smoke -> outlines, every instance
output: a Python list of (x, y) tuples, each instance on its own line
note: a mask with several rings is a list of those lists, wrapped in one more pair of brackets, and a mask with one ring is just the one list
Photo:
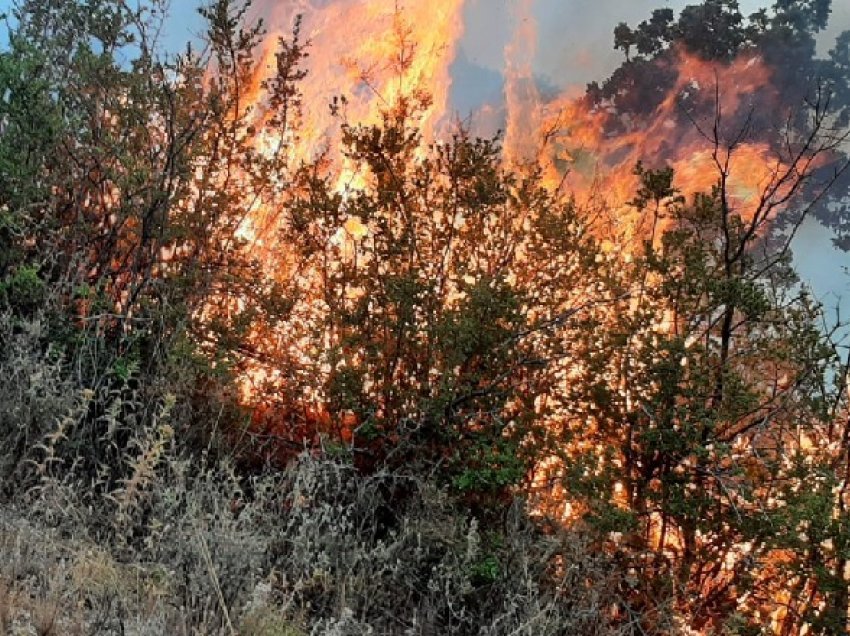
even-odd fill
[[(669, 8), (677, 13), (687, 5), (696, 4), (697, 0), (540, 0), (535, 0), (531, 6), (532, 18), (536, 24), (537, 38), (532, 65), (538, 87), (581, 92), (588, 83), (606, 78), (623, 62), (623, 53), (613, 48), (613, 30), (618, 23), (636, 24), (648, 18), (654, 9)], [(467, 0), (464, 10), (465, 35), (459, 49), (464, 62), (461, 78), (463, 82), (455, 88), (452, 102), (464, 117), (476, 105), (489, 104), (492, 108), (497, 100), (491, 81), (479, 80), (495, 73), (507, 77), (505, 49), (523, 26), (516, 21), (517, 8), (526, 0)], [(850, 3), (835, 2), (828, 27), (817, 35), (818, 53), (825, 57), (839, 34), (850, 28)], [(740, 0), (740, 10), (746, 16), (770, 4), (770, 0)]]

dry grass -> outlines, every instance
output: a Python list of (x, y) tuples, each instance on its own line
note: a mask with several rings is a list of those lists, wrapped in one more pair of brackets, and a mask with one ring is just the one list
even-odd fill
[[(243, 636), (396, 635), (510, 636), (621, 635), (636, 633), (636, 627), (612, 624), (610, 617), (620, 582), (613, 564), (574, 533), (543, 535), (529, 520), (520, 503), (508, 510), (500, 526), (483, 529), (449, 496), (420, 475), (383, 472), (364, 477), (345, 461), (304, 456), (287, 471), (251, 477), (238, 473), (225, 459), (209, 460), (180, 445), (183, 421), (174, 393), (146, 392), (151, 402), (143, 404), (144, 378), (113, 383), (110, 389), (82, 387), (40, 350), (37, 325), (11, 328), (0, 319), (0, 339), (9, 345), (0, 354), (0, 408), (0, 469), (10, 485), (0, 501), (0, 626), (4, 634), (153, 636), (162, 634)], [(159, 381), (172, 392), (176, 384)]]

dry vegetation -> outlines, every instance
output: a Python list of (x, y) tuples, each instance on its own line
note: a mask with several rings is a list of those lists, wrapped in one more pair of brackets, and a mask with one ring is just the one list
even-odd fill
[(94, 489), (63, 468), (74, 464), (74, 456), (61, 455), (75, 434), (69, 414), (81, 406), (72, 384), (30, 344), (28, 328), (11, 335), (7, 324), (3, 337), (11, 344), (0, 358), (0, 370), (6, 378), (0, 410), (3, 449), (16, 448), (15, 436), (27, 435), (26, 456), (3, 455), (4, 465), (22, 467), (10, 481), (0, 521), (0, 626), (5, 634), (233, 634), (274, 636), (312, 634), (626, 634), (638, 631), (610, 620), (621, 582), (609, 557), (595, 552), (580, 533), (557, 530), (544, 535), (527, 517), (520, 502), (502, 512), (497, 531), (484, 530), (443, 491), (419, 475), (381, 471), (364, 477), (345, 461), (306, 454), (285, 471), (253, 477), (239, 476), (225, 461), (204, 463), (203, 457), (183, 457), (165, 430), (169, 428), (167, 412), (136, 429), (119, 458), (126, 476), (113, 491)]
[[(608, 81), (561, 105), (537, 167), (512, 168), (502, 139), (475, 139), (466, 129), (429, 144), (438, 86), (420, 86), (421, 77), (440, 78), (438, 46), (421, 66), (402, 11), (388, 12), (381, 56), (390, 58), (358, 79), (373, 108), (358, 122), (344, 99), (336, 100), (319, 128), (300, 87), (311, 81), (301, 21), (274, 47), (240, 0), (205, 3), (206, 47), (168, 57), (155, 46), (166, 0), (20, 0), (7, 48), (0, 50), (0, 630), (5, 634), (137, 634), (297, 636), (826, 635), (845, 633), (850, 615), (850, 374), (850, 356), (793, 270), (793, 232), (812, 213), (845, 230), (850, 110), (850, 35), (840, 38), (828, 61), (815, 59), (814, 33), (825, 27), (829, 0), (778, 0), (770, 10), (745, 20), (733, 0), (706, 0), (680, 13), (662, 10), (634, 29), (621, 24), (614, 36), (627, 59)], [(568, 180), (593, 162), (613, 163), (609, 183)]]

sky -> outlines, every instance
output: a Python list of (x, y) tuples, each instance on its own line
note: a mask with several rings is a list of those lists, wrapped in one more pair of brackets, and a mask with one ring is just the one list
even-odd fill
[[(539, 44), (534, 58), (534, 71), (540, 82), (563, 89), (573, 86), (578, 92), (590, 81), (604, 79), (622, 60), (622, 53), (613, 49), (613, 27), (621, 21), (634, 25), (648, 17), (654, 9), (667, 6), (677, 11), (696, 0), (534, 0), (533, 4)], [(453, 70), (454, 83), (453, 106), (462, 116), (483, 103), (500, 99), (506, 45), (512, 37), (511, 25), (517, 0), (467, 0), (465, 11), (465, 33)], [(832, 248), (830, 232), (812, 220), (802, 227), (794, 247), (797, 267), (802, 279), (811, 285), (816, 295), (828, 306), (841, 305), (843, 315), (850, 317), (850, 255)], [(172, 52), (182, 49), (188, 40), (196, 39), (203, 26), (197, 12), (198, 0), (172, 0), (170, 15), (162, 35), (163, 48)], [(818, 38), (819, 52), (826, 54), (838, 34), (850, 27), (850, 0), (833, 0), (833, 10), (828, 28)], [(746, 16), (772, 0), (739, 0), (742, 11)], [(0, 13), (10, 10), (13, 0), (0, 0)], [(0, 27), (0, 47), (6, 40)], [(372, 0), (386, 3), (392, 0)], [(269, 5), (276, 0), (265, 0)]]
[[(613, 29), (620, 21), (635, 25), (649, 17), (654, 9), (668, 7), (677, 12), (696, 0), (535, 0), (534, 9), (540, 46), (536, 56), (535, 66), (538, 73), (556, 85), (582, 84), (605, 77), (622, 61), (622, 53), (613, 49)], [(469, 5), (466, 26), (465, 50), (472, 60), (491, 68), (500, 68), (504, 55), (504, 47), (510, 37), (509, 31), (511, 8), (517, 0), (469, 0)], [(833, 0), (833, 11), (829, 27), (820, 37), (821, 51), (825, 53), (837, 34), (850, 27), (850, 3), (846, 0)], [(753, 13), (772, 0), (739, 0), (741, 11), (745, 16)]]

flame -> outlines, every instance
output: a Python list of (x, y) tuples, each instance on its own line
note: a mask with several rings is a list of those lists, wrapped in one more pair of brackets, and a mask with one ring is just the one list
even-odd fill
[(540, 96), (534, 78), (532, 66), (536, 50), (537, 26), (533, 11), (533, 0), (519, 0), (515, 8), (513, 20), (517, 27), (513, 38), (505, 48), (505, 96), (508, 118), (504, 143), (505, 160), (508, 165), (521, 165), (535, 159), (539, 146), (540, 120)]
[(721, 168), (730, 174), (728, 187), (736, 213), (746, 220), (752, 216), (770, 182), (786, 167), (766, 143), (747, 133), (754, 94), (779, 104), (777, 91), (771, 82), (771, 70), (756, 53), (743, 55), (728, 63), (709, 62), (682, 50), (657, 65), (676, 74), (674, 85), (653, 111), (638, 116), (619, 112), (611, 101), (593, 105), (586, 96), (576, 96), (574, 88), (544, 102), (530, 80), (530, 60), (517, 51), (533, 52), (536, 35), (528, 3), (521, 3), (516, 34), (506, 51), (507, 64), (506, 85), (507, 130), (504, 148), (508, 163), (519, 163), (530, 158), (535, 143), (547, 186), (568, 193), (590, 208), (604, 195), (608, 229), (614, 231), (615, 241), (622, 245), (645, 236), (646, 230), (629, 207), (638, 183), (632, 168), (640, 161), (655, 167), (669, 165), (675, 169), (675, 186), (687, 195), (709, 191), (717, 184)]
[[(757, 93), (779, 102), (769, 69), (757, 54), (745, 54), (727, 64), (707, 61), (681, 50), (658, 64), (677, 75), (673, 87), (653, 111), (637, 117), (618, 112), (613, 103), (592, 104), (572, 88), (551, 99), (543, 99), (534, 79), (533, 63), (537, 47), (537, 24), (533, 12), (534, 0), (518, 0), (513, 9), (514, 35), (505, 48), (505, 120), (504, 158), (507, 166), (527, 166), (538, 161), (548, 187), (568, 193), (590, 207), (604, 205), (607, 231), (619, 245), (643, 236), (646, 230), (628, 206), (638, 184), (632, 168), (641, 160), (653, 167), (668, 164), (676, 169), (676, 185), (686, 194), (710, 190), (718, 180), (718, 160), (747, 166), (747, 170), (730, 170), (729, 190), (738, 213), (747, 219), (772, 176), (783, 167), (765, 143), (744, 138), (728, 156), (719, 156), (708, 137), (717, 123), (720, 144), (741, 132), (751, 96)], [(249, 97), (262, 112), (262, 84), (274, 66), (277, 39), (288, 35), (297, 16), (303, 16), (303, 29), (310, 39), (307, 80), (301, 84), (305, 108), (292, 152), (294, 161), (309, 160), (340, 145), (340, 121), (368, 125), (379, 123), (383, 114), (405, 101), (420, 99), (423, 149), (448, 129), (450, 108), (451, 66), (463, 34), (463, 0), (380, 2), (365, 0), (304, 0), (282, 4), (261, 1), (256, 10), (272, 27), (261, 52), (262, 60)], [(328, 153), (335, 165), (338, 192), (350, 192), (366, 185), (347, 160)], [(265, 133), (257, 142), (270, 151), (281, 142)], [(258, 220), (243, 232), (253, 239), (264, 224)], [(492, 117), (484, 106), (480, 117)]]
[[(302, 16), (304, 32), (308, 34), (310, 43), (309, 57), (305, 65), (308, 75), (302, 86), (305, 109), (301, 130), (302, 144), (298, 151), (299, 158), (310, 159), (324, 148), (337, 145), (339, 121), (329, 107), (339, 100), (340, 115), (350, 123), (369, 125), (379, 123), (382, 111), (391, 109), (401, 100), (417, 95), (426, 100), (422, 119), (423, 133), (426, 143), (434, 139), (448, 112), (451, 83), (450, 67), (463, 32), (462, 10), (463, 0), (375, 2), (367, 0), (318, 0), (282, 3), (266, 0), (257, 4), (257, 12), (272, 26), (261, 53), (260, 71), (267, 73), (273, 69), (278, 37), (288, 37), (297, 16)], [(255, 81), (254, 101), (259, 101), (263, 76)]]
[[(594, 228), (600, 235), (599, 264), (632, 263), (632, 245), (649, 237), (646, 222), (630, 203), (639, 184), (633, 168), (640, 160), (654, 167), (669, 165), (675, 169), (675, 185), (686, 195), (712, 190), (722, 172), (728, 173), (727, 191), (733, 212), (747, 222), (759, 209), (779, 173), (788, 168), (767, 142), (747, 133), (754, 95), (780, 103), (769, 66), (755, 53), (747, 53), (728, 63), (711, 63), (678, 49), (658, 63), (675, 76), (672, 87), (649, 113), (623, 114), (612, 101), (595, 103), (571, 89), (547, 98), (538, 90), (532, 70), (538, 35), (532, 0), (516, 0), (513, 17), (516, 30), (505, 48), (504, 164), (512, 169), (540, 168), (547, 188), (576, 198), (589, 215), (601, 219)], [(305, 105), (296, 136), (265, 130), (256, 141), (262, 153), (271, 153), (283, 143), (289, 144), (293, 165), (311, 161), (341, 146), (340, 123), (377, 125), (384, 115), (414, 99), (419, 107), (423, 150), (445, 132), (450, 110), (451, 66), (463, 32), (463, 0), (407, 0), (404, 4), (363, 0), (305, 0), (280, 4), (267, 0), (257, 8), (273, 27), (261, 53), (263, 59), (248, 95), (263, 119), (263, 81), (274, 67), (277, 36), (287, 36), (298, 13), (311, 42), (307, 80), (301, 85)], [(322, 282), (309, 272), (301, 272), (296, 284), (303, 293), (285, 332), (257, 336), (274, 340), (306, 367), (320, 359), (322, 346), (330, 350), (330, 334), (322, 344), (306, 332), (329, 311), (328, 301), (321, 297)], [(537, 511), (556, 514), (566, 521), (578, 520), (585, 511), (565, 493), (563, 463), (557, 458), (542, 458), (535, 468), (532, 489), (546, 493)], [(280, 230), (264, 202), (259, 202), (253, 217), (245, 220), (237, 232), (241, 238), (269, 251), (264, 263), (272, 274), (286, 281), (294, 269), (284, 248), (269, 237)], [(320, 228), (332, 268), (358, 267), (358, 245), (370, 238), (369, 220), (343, 213), (336, 227)], [(369, 187), (365, 176), (334, 151), (325, 164), (343, 204), (353, 192)], [(553, 422), (553, 426), (574, 427), (584, 432), (561, 457), (602, 456), (598, 442), (598, 423), (590, 413), (581, 422)], [(347, 443), (357, 422), (349, 411), (335, 423), (324, 408), (319, 386), (300, 396), (310, 417), (326, 429), (338, 424)], [(283, 371), (257, 366), (246, 369), (242, 398), (249, 403), (260, 385), (281, 381)], [(675, 552), (681, 548), (681, 536), (652, 517), (648, 537), (660, 552)], [(554, 371), (566, 396), (568, 385), (587, 371), (567, 363)], [(677, 316), (661, 308), (651, 330), (660, 335), (676, 330)], [(629, 486), (617, 481), (610, 495), (613, 504), (629, 507)], [(728, 552), (723, 573), (751, 552), (751, 546), (740, 544)], [(353, 285), (340, 292), (345, 302), (358, 303), (367, 292)], [(462, 298), (461, 287), (448, 284), (445, 301), (449, 306)], [(635, 297), (623, 309), (637, 314), (640, 305)], [(808, 452), (818, 444), (807, 437), (800, 446)], [(510, 274), (515, 281), (527, 275), (520, 268)], [(547, 411), (546, 396), (540, 396), (539, 412)], [(322, 359), (322, 373), (330, 372), (330, 364)], [(784, 192), (779, 188), (771, 195), (780, 200)], [(623, 401), (630, 405), (633, 397), (626, 393)]]

